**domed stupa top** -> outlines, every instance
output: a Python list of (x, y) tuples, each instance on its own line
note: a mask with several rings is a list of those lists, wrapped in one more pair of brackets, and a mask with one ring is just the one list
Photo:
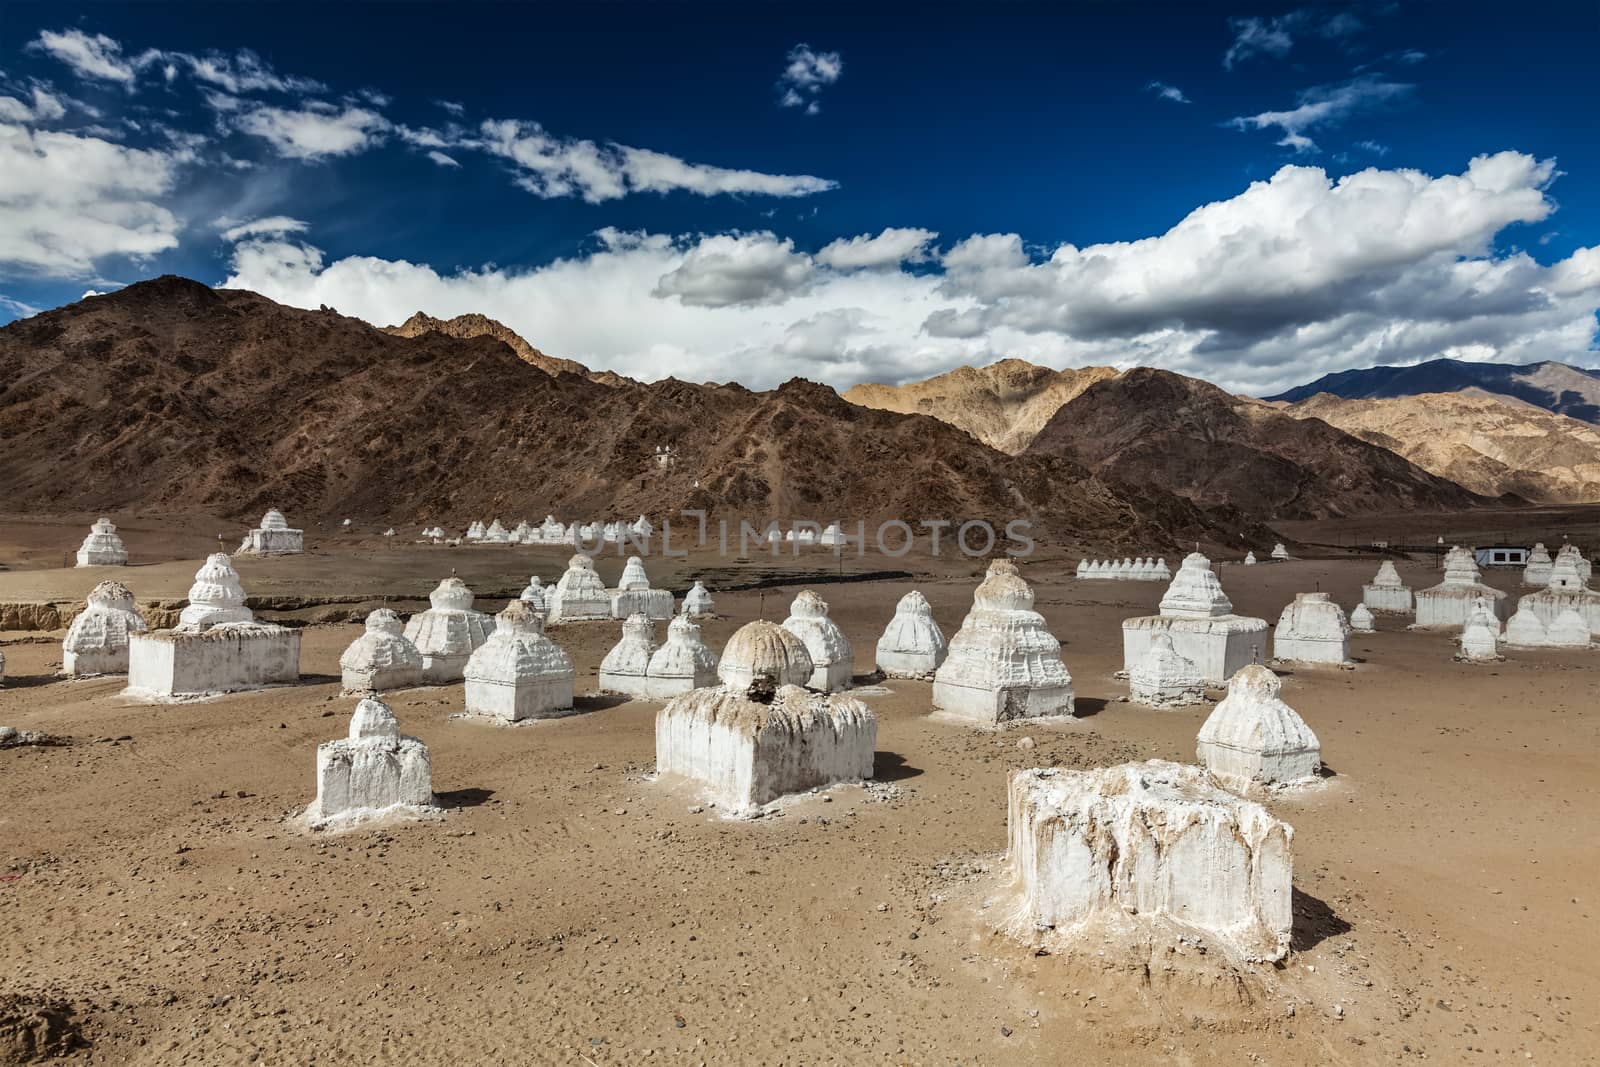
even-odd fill
[(974, 606), (995, 610), (1032, 610), (1034, 595), (1030, 587), (1021, 577), (1015, 562), (1007, 557), (993, 560), (987, 570), (985, 579), (977, 588), (974, 594)]
[(1202, 727), (1197, 740), (1197, 758), (1230, 789), (1244, 789), (1255, 784), (1281, 784), (1306, 780), (1316, 775), (1320, 767), (1320, 741), (1303, 719), (1280, 699), (1281, 681), (1269, 668), (1254, 663), (1240, 669), (1229, 682), (1228, 696), (1220, 702)]
[(571, 677), (575, 668), (566, 651), (544, 633), (544, 617), (519, 598), (510, 602), (495, 618), (495, 628), (486, 641), (474, 651), (465, 668), (467, 682), (476, 680), (513, 682), (545, 677)]
[(674, 617), (668, 625), (666, 643), (654, 652), (648, 663), (647, 674), (651, 679), (692, 679), (701, 684), (711, 684), (716, 676), (718, 657), (703, 642), (699, 625), (682, 615)]
[(1222, 589), (1220, 581), (1211, 568), (1209, 559), (1197, 551), (1186, 556), (1160, 603), (1159, 611), (1162, 616), (1186, 618), (1212, 618), (1233, 614), (1233, 605)]
[(230, 557), (224, 553), (213, 553), (199, 570), (188, 593), (188, 605), (180, 612), (179, 627), (193, 630), (221, 624), (252, 621), (253, 615), (245, 606), (245, 596), (239, 576), (232, 566)]
[(464, 611), (471, 610), (475, 601), (475, 596), (463, 580), (452, 575), (441, 581), (429, 597), (431, 606), (434, 610), (449, 610)]
[(805, 643), (792, 632), (770, 621), (758, 620), (747, 624), (733, 634), (724, 649), (718, 665), (718, 677), (728, 686), (738, 688), (748, 687), (756, 677), (765, 677), (775, 685), (805, 685), (815, 669)]
[(617, 588), (622, 591), (633, 591), (650, 590), (650, 585), (641, 558), (635, 555), (629, 557), (626, 561), (622, 575)]
[(349, 730), (349, 740), (356, 741), (377, 738), (399, 739), (400, 735), (398, 720), (391, 708), (380, 699), (370, 696), (359, 701), (353, 714)]
[(289, 529), (285, 516), (276, 509), (269, 509), (262, 518), (259, 528), (263, 530), (285, 530)]

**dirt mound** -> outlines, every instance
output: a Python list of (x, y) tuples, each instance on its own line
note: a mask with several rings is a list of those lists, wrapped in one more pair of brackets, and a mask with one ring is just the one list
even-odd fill
[(1346, 432), (1396, 452), (1418, 466), (1485, 496), (1512, 494), (1541, 503), (1567, 503), (1600, 500), (1600, 431), (1588, 423), (1552, 413), (1525, 402), (1473, 389), (1455, 393), (1424, 394), (1412, 397), (1351, 400), (1322, 393), (1283, 409), (1298, 418), (1318, 418)]
[(1369, 512), (1463, 508), (1487, 501), (1391, 452), (1314, 419), (1297, 419), (1266, 403), (1233, 396), (1205, 382), (1164, 371), (1140, 367), (1092, 386), (1057, 412), (1024, 454), (1070, 456), (1123, 491), (1134, 485), (1177, 494), (1221, 515), (1254, 517), (1262, 520), (1333, 517)]
[(1094, 383), (1114, 376), (1119, 372), (1109, 367), (1055, 370), (1008, 358), (984, 367), (963, 366), (942, 375), (897, 386), (863, 382), (842, 394), (849, 402), (874, 409), (928, 415), (958, 427), (988, 445), (1009, 454), (1021, 453), (1059, 408)]
[(0, 1067), (20, 1067), (67, 1055), (84, 1044), (72, 1006), (65, 1001), (34, 998), (11, 994), (0, 994)]
[[(458, 527), (472, 518), (661, 516), (696, 507), (718, 518), (988, 519), (1000, 526), (1018, 517), (1076, 537), (1152, 544), (1213, 536), (1215, 523), (1182, 500), (1159, 494), (1124, 497), (1061, 456), (1009, 457), (934, 418), (863, 409), (826, 388), (797, 378), (770, 392), (676, 381), (599, 383), (575, 374), (543, 372), (488, 335), (460, 338), (432, 329), (406, 339), (333, 311), (286, 308), (252, 292), (219, 290), (170, 275), (0, 327), (0, 493), (14, 509), (49, 513), (147, 508), (254, 518), (270, 506), (287, 510), (295, 523), (336, 522), (347, 516)], [(670, 464), (658, 461), (662, 445), (675, 450)]]
[(524, 361), (552, 375), (570, 373), (607, 382), (615, 381), (619, 377), (610, 372), (591, 373), (581, 362), (550, 356), (536, 348), (514, 331), (497, 320), (475, 313), (464, 314), (448, 319), (439, 319), (418, 311), (401, 324), (381, 328), (385, 332), (395, 336), (414, 338), (431, 332), (457, 338), (489, 337), (507, 344)]

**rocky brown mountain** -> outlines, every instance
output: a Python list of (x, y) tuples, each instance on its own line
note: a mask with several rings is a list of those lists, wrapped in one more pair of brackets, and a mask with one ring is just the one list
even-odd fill
[(1382, 511), (1456, 509), (1489, 502), (1444, 478), (1428, 473), (1391, 451), (1358, 438), (1314, 418), (1297, 419), (1266, 403), (1228, 394), (1206, 382), (1151, 368), (1137, 368), (1093, 385), (1054, 414), (1023, 456), (1061, 456), (1080, 462), (1123, 493), (1133, 486), (1176, 493), (1219, 516), (1248, 515), (1270, 520), (1316, 518)]
[[(771, 392), (676, 381), (599, 383), (573, 373), (546, 374), (491, 336), (456, 337), (431, 329), (403, 338), (338, 313), (287, 308), (249, 291), (219, 290), (169, 275), (0, 327), (0, 496), (11, 510), (43, 512), (149, 509), (209, 512), (252, 519), (272, 505), (307, 523), (353, 515), (401, 523), (461, 526), (471, 517), (670, 515), (690, 507), (728, 518), (1034, 519), (1042, 530), (1110, 543), (1155, 545), (1221, 534), (1214, 521), (1180, 498), (1145, 486), (1125, 496), (1062, 456), (1008, 457), (935, 418), (863, 409), (823, 386), (796, 379)], [(670, 444), (677, 453), (672, 466), (657, 465), (656, 449)]]
[(964, 366), (925, 380), (895, 386), (865, 382), (846, 391), (843, 398), (858, 405), (883, 410), (930, 415), (964, 430), (992, 447), (1009, 454), (1021, 453), (1059, 408), (1094, 383), (1117, 375), (1115, 368), (1101, 367), (1055, 370), (1016, 359), (1007, 359), (982, 367)]
[(383, 327), (384, 332), (403, 337), (413, 338), (431, 332), (457, 338), (489, 337), (507, 344), (524, 361), (553, 375), (565, 372), (579, 375), (609, 384), (616, 382), (621, 377), (610, 371), (593, 372), (577, 361), (548, 355), (536, 348), (513, 330), (493, 318), (475, 313), (464, 314), (448, 319), (439, 319), (418, 311), (401, 324)]

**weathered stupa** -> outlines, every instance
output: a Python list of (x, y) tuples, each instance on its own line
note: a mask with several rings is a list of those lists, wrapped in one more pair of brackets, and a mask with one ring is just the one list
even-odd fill
[(124, 585), (115, 581), (102, 581), (89, 593), (85, 609), (73, 619), (63, 643), (63, 671), (73, 677), (127, 674), (129, 667), (129, 635), (148, 632), (148, 625), (138, 611), (132, 592)]
[(814, 669), (806, 644), (791, 631), (766, 620), (756, 620), (742, 627), (732, 635), (724, 648), (717, 667), (718, 677), (724, 685), (737, 689), (748, 688), (757, 678), (766, 678), (778, 686), (791, 685), (805, 686), (809, 683)]
[(1195, 664), (1177, 652), (1170, 634), (1160, 630), (1153, 635), (1144, 658), (1129, 671), (1130, 702), (1157, 708), (1170, 708), (1197, 705), (1205, 702), (1205, 684)]
[(264, 556), (302, 554), (304, 550), (303, 531), (289, 528), (285, 517), (275, 508), (265, 514), (258, 528), (247, 532), (238, 550), (239, 554)]
[(534, 574), (520, 595), (520, 599), (536, 611), (544, 614), (547, 609), (546, 595), (548, 591), (538, 576)]
[(1507, 594), (1481, 583), (1473, 549), (1455, 546), (1446, 553), (1444, 580), (1438, 585), (1416, 592), (1416, 627), (1463, 626), (1476, 600), (1483, 598), (1490, 601), (1492, 614), (1499, 618), (1505, 618)]
[(107, 518), (101, 517), (92, 526), (76, 554), (76, 567), (105, 566), (125, 566), (128, 562), (128, 554), (114, 524)]
[(1316, 779), (1321, 767), (1319, 740), (1302, 718), (1280, 698), (1281, 681), (1269, 668), (1252, 664), (1240, 670), (1230, 682), (1228, 694), (1202, 726), (1197, 739), (1197, 758), (1224, 787), (1244, 793), (1253, 787), (1304, 784)]
[(654, 639), (653, 621), (641, 611), (629, 616), (623, 623), (621, 639), (602, 660), (599, 675), (599, 688), (603, 691), (623, 694), (645, 699), (648, 695), (647, 677), (649, 664), (657, 649)]
[(1248, 551), (1242, 563), (1247, 566), (1252, 566), (1257, 564), (1257, 560), (1253, 552), (1254, 551)]
[(317, 756), (317, 797), (306, 813), (312, 826), (350, 823), (394, 815), (421, 815), (435, 809), (429, 749), (419, 739), (401, 734), (393, 711), (374, 695), (358, 702), (347, 738), (319, 744)]
[(1487, 597), (1479, 597), (1472, 605), (1458, 640), (1458, 652), (1456, 658), (1466, 662), (1494, 662), (1503, 659), (1498, 647), (1501, 634), (1501, 624), (1494, 611), (1493, 602)]
[(1520, 597), (1518, 609), (1532, 611), (1549, 628), (1560, 615), (1568, 611), (1575, 611), (1584, 621), (1591, 633), (1600, 629), (1600, 593), (1589, 588), (1581, 567), (1582, 559), (1575, 547), (1566, 544), (1558, 554), (1551, 568), (1549, 579), (1545, 589)]
[(666, 643), (654, 652), (647, 665), (646, 698), (664, 700), (695, 689), (717, 685), (718, 656), (703, 643), (700, 626), (681, 613), (669, 623)]
[(1234, 615), (1232, 607), (1206, 557), (1197, 552), (1187, 555), (1161, 601), (1158, 615), (1131, 618), (1123, 621), (1124, 669), (1130, 673), (1142, 660), (1155, 633), (1168, 632), (1178, 653), (1193, 662), (1208, 685), (1222, 687), (1237, 670), (1266, 656), (1267, 625), (1264, 619)]
[(948, 644), (932, 613), (931, 607), (921, 591), (913, 590), (902, 597), (898, 603), (893, 617), (878, 641), (876, 648), (876, 667), (885, 677), (931, 680), (947, 656)]
[(1590, 626), (1577, 610), (1569, 608), (1561, 613), (1547, 628), (1546, 637), (1549, 647), (1558, 648), (1587, 648), (1591, 645), (1592, 634)]
[(1290, 558), (1289, 554), (1283, 543), (1276, 543), (1271, 553), (1271, 558), (1278, 561), (1285, 561)]
[(1163, 938), (1191, 931), (1221, 942), (1236, 959), (1273, 962), (1287, 955), (1292, 931), (1292, 829), (1260, 806), (1215, 786), (1201, 768), (1153, 760), (1092, 770), (1036, 769), (1016, 771), (1008, 782), (1008, 865), (1022, 897), (1016, 927), (1027, 936), (1046, 929), (1068, 936), (1102, 921), (1118, 929), (1133, 923), (1136, 938), (1153, 932)]
[(430, 595), (430, 609), (411, 616), (403, 634), (416, 648), (423, 658), (423, 681), (429, 684), (443, 684), (462, 680), (464, 668), (473, 651), (482, 645), (495, 628), (495, 620), (487, 614), (473, 610), (475, 596), (461, 579), (453, 575), (441, 581)]
[(1349, 639), (1351, 627), (1342, 608), (1325, 592), (1297, 593), (1295, 600), (1285, 608), (1274, 631), (1273, 649), (1275, 658), (1287, 662), (1344, 666), (1352, 664), (1349, 653)]
[(342, 688), (345, 695), (367, 692), (382, 692), (422, 685), (424, 666), (422, 654), (412, 642), (404, 636), (404, 626), (399, 616), (391, 609), (381, 608), (370, 612), (366, 619), (364, 632), (345, 650), (340, 659)]
[(1358, 633), (1371, 633), (1376, 631), (1374, 615), (1365, 603), (1360, 603), (1350, 612), (1349, 620), (1352, 631)]
[(1075, 708), (1072, 679), (1061, 657), (1059, 641), (1051, 634), (1043, 617), (1032, 609), (1034, 594), (1019, 574), (1014, 560), (995, 559), (974, 594), (974, 603), (956, 635), (950, 640), (946, 661), (936, 670), (931, 697), (935, 710), (991, 725), (1022, 718), (1074, 715)]
[(770, 674), (748, 685), (724, 685), (700, 689), (674, 697), (658, 714), (656, 722), (657, 773), (679, 775), (701, 782), (716, 804), (735, 813), (748, 812), (785, 795), (870, 779), (873, 770), (877, 725), (875, 716), (864, 703), (845, 694), (820, 694), (792, 685), (773, 685)]
[(593, 559), (586, 554), (578, 553), (571, 557), (566, 571), (545, 598), (547, 620), (550, 624), (607, 619), (611, 618), (611, 603), (610, 596), (594, 567)]
[(1528, 557), (1524, 568), (1522, 580), (1524, 585), (1542, 588), (1549, 584), (1553, 561), (1545, 545), (1541, 542), (1535, 544)]
[(1374, 613), (1401, 614), (1410, 614), (1413, 608), (1412, 590), (1402, 582), (1392, 561), (1385, 560), (1381, 565), (1372, 583), (1363, 586), (1362, 604)]
[(128, 687), (126, 693), (130, 698), (156, 701), (191, 698), (292, 683), (299, 678), (300, 631), (254, 621), (238, 577), (227, 554), (217, 553), (207, 558), (189, 592), (189, 603), (180, 613), (178, 626), (169, 630), (129, 634)]
[(696, 580), (693, 586), (685, 595), (682, 602), (681, 613), (685, 616), (692, 618), (710, 618), (715, 616), (715, 609), (714, 600), (702, 581)]
[(812, 661), (813, 671), (807, 686), (824, 692), (835, 692), (850, 688), (853, 671), (853, 649), (843, 633), (828, 617), (828, 606), (814, 591), (807, 589), (798, 594), (791, 606), (791, 614), (781, 625), (802, 640)]
[(609, 613), (611, 617), (622, 619), (641, 613), (651, 620), (666, 620), (672, 618), (674, 607), (673, 597), (670, 591), (651, 589), (641, 557), (635, 555), (627, 558), (618, 588), (609, 594)]
[(544, 633), (544, 618), (519, 599), (510, 602), (495, 619), (494, 632), (473, 652), (464, 669), (466, 712), (493, 717), (509, 722), (560, 715), (572, 709), (575, 672), (570, 655)]

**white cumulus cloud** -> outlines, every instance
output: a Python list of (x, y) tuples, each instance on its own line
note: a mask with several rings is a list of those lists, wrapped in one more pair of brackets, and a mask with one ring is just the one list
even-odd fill
[(827, 266), (843, 270), (896, 268), (906, 262), (924, 262), (929, 258), (928, 246), (937, 236), (936, 232), (918, 228), (887, 228), (875, 236), (861, 235), (847, 239), (838, 239), (823, 247), (816, 255), (817, 261)]
[(838, 81), (843, 71), (843, 63), (839, 52), (817, 52), (804, 42), (792, 48), (786, 58), (786, 64), (777, 84), (780, 106), (788, 108), (802, 108), (807, 115), (817, 115), (820, 111), (819, 98), (822, 90)]

